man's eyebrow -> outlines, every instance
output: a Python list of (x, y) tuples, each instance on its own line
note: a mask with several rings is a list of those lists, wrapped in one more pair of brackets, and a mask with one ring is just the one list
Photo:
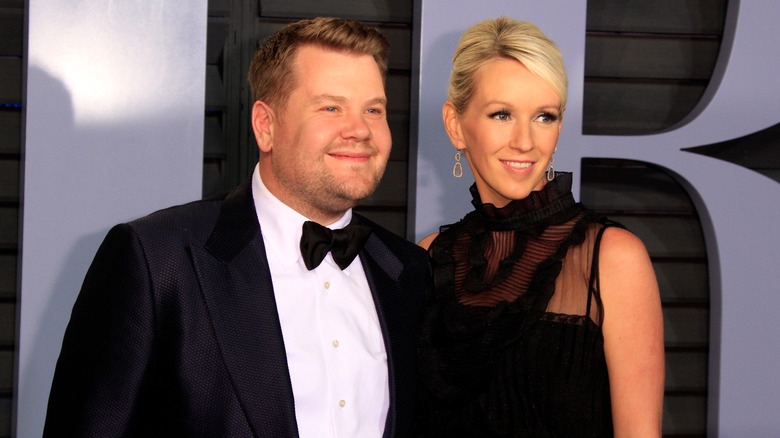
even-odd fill
[(378, 104), (385, 106), (387, 105), (387, 98), (385, 97), (378, 97), (368, 101), (368, 103), (369, 105)]
[[(312, 97), (312, 103), (315, 105), (326, 103), (332, 103), (343, 104), (347, 103), (348, 99), (343, 96), (339, 96), (324, 94)], [(387, 97), (381, 96), (369, 100), (366, 105), (373, 105), (378, 104), (386, 106), (387, 104)]]
[(347, 102), (347, 98), (343, 96), (337, 96), (324, 94), (322, 95), (314, 96), (312, 100), (313, 104), (328, 103), (334, 103), (343, 104)]

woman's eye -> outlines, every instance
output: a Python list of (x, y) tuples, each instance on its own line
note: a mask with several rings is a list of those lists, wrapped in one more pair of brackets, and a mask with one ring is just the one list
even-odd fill
[(545, 112), (537, 116), (539, 120), (545, 123), (550, 123), (554, 122), (558, 120), (558, 115), (550, 112)]
[(496, 120), (501, 121), (506, 121), (510, 119), (510, 115), (509, 112), (501, 110), (491, 114), (490, 117)]

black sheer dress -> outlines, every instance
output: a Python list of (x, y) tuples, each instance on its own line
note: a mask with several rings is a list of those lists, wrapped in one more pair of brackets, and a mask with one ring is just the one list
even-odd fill
[(602, 230), (615, 225), (574, 201), (571, 191), (571, 173), (557, 173), (556, 178), (541, 190), (499, 209), (490, 204), (482, 204), (475, 187), (471, 188), (475, 210), (453, 225), (445, 226), (430, 247), (434, 272), (434, 293), (427, 299), (419, 350), (420, 379), (419, 420), (421, 430), (429, 437), (595, 437), (612, 436), (610, 393), (601, 329), (603, 311), (598, 288), (598, 248)]

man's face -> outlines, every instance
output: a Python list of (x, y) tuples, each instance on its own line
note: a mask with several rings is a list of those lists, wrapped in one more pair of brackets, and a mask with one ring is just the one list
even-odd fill
[(311, 219), (328, 224), (338, 219), (345, 211), (372, 194), (378, 185), (385, 168), (391, 148), (391, 137), (386, 116), (386, 100), (383, 79), (372, 56), (331, 51), (314, 46), (304, 46), (298, 49), (293, 66), (297, 87), (291, 90), (285, 108), (276, 110), (269, 141), (261, 150), (260, 170), (264, 184), (281, 201)]

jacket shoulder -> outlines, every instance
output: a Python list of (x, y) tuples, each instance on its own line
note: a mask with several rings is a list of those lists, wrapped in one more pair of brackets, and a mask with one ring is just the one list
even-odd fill
[(373, 232), (403, 263), (408, 264), (416, 262), (423, 262), (427, 263), (428, 257), (428, 253), (422, 248), (391, 231), (359, 214), (352, 213), (363, 224), (371, 227)]
[(213, 229), (218, 217), (223, 199), (219, 198), (195, 201), (180, 205), (170, 207), (156, 211), (146, 216), (115, 226), (114, 229), (124, 229), (130, 232), (143, 242), (159, 243), (184, 240), (205, 241)]

